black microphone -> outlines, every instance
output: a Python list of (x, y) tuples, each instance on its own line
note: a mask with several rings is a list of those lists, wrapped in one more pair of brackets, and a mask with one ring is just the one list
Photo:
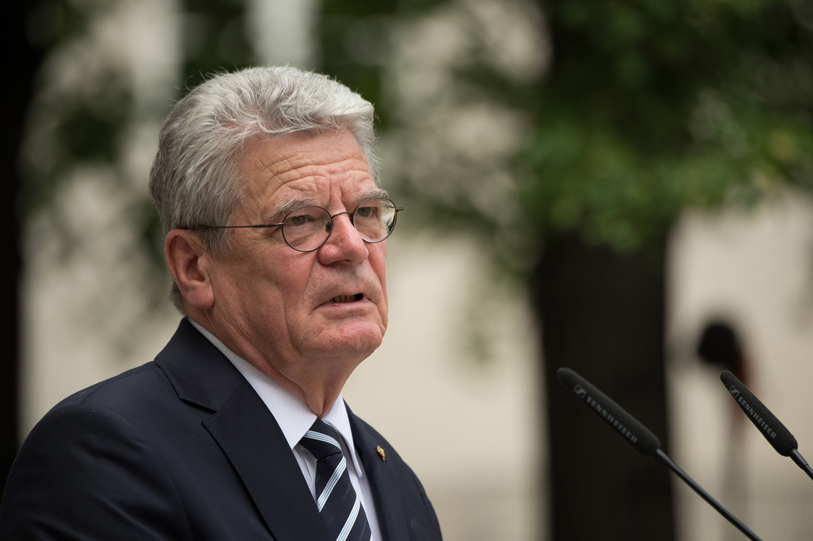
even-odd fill
[(765, 438), (781, 456), (788, 456), (813, 479), (813, 469), (797, 450), (798, 446), (797, 440), (790, 432), (738, 378), (728, 370), (723, 370), (720, 375), (721, 380), (737, 403), (750, 420), (760, 431)]
[(623, 409), (575, 372), (567, 368), (558, 368), (557, 373), (558, 379), (595, 413), (599, 416), (617, 433), (644, 456), (652, 456), (676, 474), (719, 513), (750, 539), (754, 541), (762, 541), (751, 530), (713, 498), (672, 461), (660, 448), (660, 443), (656, 436)]
[(652, 456), (660, 446), (660, 442), (656, 436), (634, 418), (616, 404), (600, 391), (575, 372), (567, 368), (561, 368), (556, 371), (558, 379), (600, 417), (626, 441), (644, 456)]

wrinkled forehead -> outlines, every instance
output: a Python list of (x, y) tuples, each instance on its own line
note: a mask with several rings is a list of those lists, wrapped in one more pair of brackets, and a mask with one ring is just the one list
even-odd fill
[(316, 133), (300, 132), (279, 137), (267, 137), (259, 138), (247, 147), (237, 162), (241, 186), (241, 204), (248, 206), (255, 206), (265, 214), (275, 214), (306, 205), (326, 206), (339, 204), (354, 205), (369, 197), (385, 197), (386, 193), (376, 185), (366, 159), (354, 137), (348, 132), (325, 131)]

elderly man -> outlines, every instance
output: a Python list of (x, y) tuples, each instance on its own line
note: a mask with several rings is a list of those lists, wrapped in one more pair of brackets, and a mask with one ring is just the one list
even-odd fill
[(187, 317), (155, 361), (79, 392), (56, 406), (30, 433), (14, 465), (0, 510), (0, 539), (113, 539), (332, 541), (440, 541), (439, 523), (419, 481), (385, 439), (346, 408), (340, 392), (354, 368), (380, 345), (387, 325), (386, 244), (399, 211), (377, 184), (372, 105), (330, 78), (290, 68), (258, 68), (212, 78), (177, 103), (163, 127), (149, 185), (166, 233), (165, 256), (173, 281), (173, 301)]

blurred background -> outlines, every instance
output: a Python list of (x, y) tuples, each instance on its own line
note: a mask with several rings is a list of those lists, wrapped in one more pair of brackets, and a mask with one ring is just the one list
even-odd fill
[(624, 444), (555, 380), (555, 369), (569, 365), (654, 431), (671, 458), (759, 535), (778, 541), (810, 539), (813, 484), (790, 460), (777, 455), (738, 409), (718, 379), (720, 369), (733, 370), (798, 438), (801, 452), (813, 460), (813, 429), (806, 388), (813, 349), (813, 3), (808, 0), (548, 0), (34, 0), (10, 9), (5, 39), (9, 47), (4, 156), (9, 190), (3, 199), (3, 329), (7, 352), (0, 368), (0, 471), (4, 479), (21, 439), (52, 405), (78, 389), (152, 359), (173, 333), (180, 318), (168, 304), (161, 232), (145, 186), (161, 122), (175, 101), (211, 73), (259, 64), (290, 64), (330, 74), (377, 105), (383, 185), (406, 211), (389, 243), (390, 327), (383, 346), (357, 370), (343, 393), (355, 412), (385, 433), (424, 482), (448, 541), (691, 540), (734, 540), (743, 536), (662, 467)]

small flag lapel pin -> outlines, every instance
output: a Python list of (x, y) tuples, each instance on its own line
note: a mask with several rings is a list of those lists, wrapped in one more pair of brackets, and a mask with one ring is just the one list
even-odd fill
[(381, 446), (377, 446), (376, 450), (382, 461), (386, 461), (385, 451), (384, 450)]

